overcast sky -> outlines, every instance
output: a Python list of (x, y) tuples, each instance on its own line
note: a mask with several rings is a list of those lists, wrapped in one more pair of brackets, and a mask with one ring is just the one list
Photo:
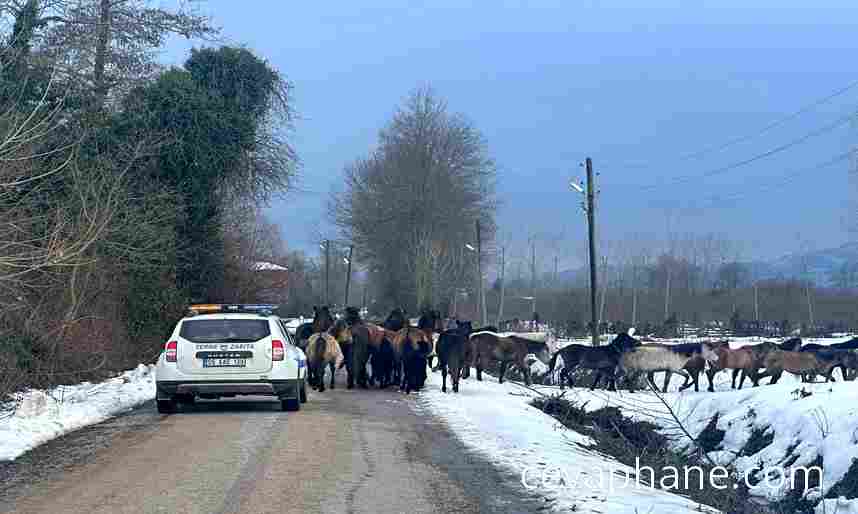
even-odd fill
[[(325, 194), (340, 181), (342, 165), (370, 151), (380, 128), (411, 89), (429, 83), (449, 102), (450, 109), (466, 114), (484, 134), (499, 165), (500, 230), (520, 242), (536, 234), (546, 264), (554, 251), (568, 267), (583, 261), (586, 228), (578, 197), (566, 187), (570, 177), (583, 177), (579, 163), (589, 155), (600, 175), (600, 237), (618, 242), (638, 233), (661, 238), (668, 232), (723, 232), (742, 242), (744, 258), (775, 257), (805, 247), (821, 249), (849, 241), (848, 214), (858, 210), (856, 187), (849, 184), (849, 162), (845, 158), (821, 168), (858, 144), (858, 124), (844, 119), (858, 108), (858, 86), (762, 133), (763, 128), (858, 81), (858, 9), (847, 2), (806, 1), (807, 7), (786, 7), (783, 2), (765, 1), (750, 9), (746, 1), (650, 2), (433, 1), (427, 8), (415, 2), (373, 1), (310, 2), (210, 0), (201, 7), (222, 27), (228, 41), (251, 47), (295, 83), (295, 105), (301, 116), (293, 139), (302, 159), (300, 190), (271, 206), (270, 217), (281, 225), (287, 244), (316, 252), (311, 228), (325, 222)], [(175, 40), (164, 55), (164, 62), (181, 64), (190, 44)], [(731, 166), (771, 151), (775, 153), (740, 166)]]

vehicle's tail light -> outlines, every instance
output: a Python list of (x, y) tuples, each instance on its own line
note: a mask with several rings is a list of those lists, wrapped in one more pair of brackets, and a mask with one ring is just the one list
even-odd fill
[(284, 360), (285, 354), (285, 350), (283, 341), (278, 340), (272, 340), (272, 361), (280, 361)]
[(166, 362), (177, 362), (177, 341), (170, 341), (165, 345), (166, 354), (165, 358)]

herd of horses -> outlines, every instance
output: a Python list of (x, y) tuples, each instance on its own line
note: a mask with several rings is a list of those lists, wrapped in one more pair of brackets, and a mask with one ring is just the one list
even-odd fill
[(427, 378), (427, 369), (437, 359), (437, 368), (442, 372), (442, 391), (446, 393), (448, 373), (453, 392), (459, 392), (460, 378), (468, 378), (471, 367), (476, 367), (476, 380), (482, 380), (482, 371), (496, 364), (500, 365), (499, 379), (501, 383), (509, 366), (516, 366), (524, 375), (525, 383), (530, 384), (530, 365), (536, 358), (547, 364), (551, 357), (546, 341), (536, 341), (513, 335), (499, 336), (495, 327), (484, 327), (474, 330), (470, 321), (444, 320), (438, 311), (430, 310), (423, 312), (415, 326), (411, 326), (402, 309), (395, 308), (384, 321), (378, 324), (362, 319), (357, 308), (347, 307), (343, 317), (335, 319), (328, 306), (314, 307), (314, 317), (312, 322), (300, 325), (296, 330), (297, 345), (306, 353), (308, 364), (308, 383), (315, 389), (321, 392), (325, 390), (324, 380), (326, 369), (331, 371), (329, 387), (335, 388), (334, 376), (336, 369), (346, 367), (348, 388), (377, 386), (383, 389), (394, 384), (407, 393), (421, 389)]
[(327, 368), (331, 370), (329, 388), (335, 388), (334, 375), (338, 368), (346, 367), (348, 388), (377, 386), (382, 389), (396, 384), (405, 393), (423, 388), (427, 377), (427, 368), (434, 365), (442, 374), (442, 391), (447, 392), (447, 377), (449, 373), (453, 393), (459, 391), (460, 379), (468, 378), (472, 367), (476, 369), (476, 380), (482, 380), (482, 371), (498, 365), (498, 380), (502, 383), (508, 370), (515, 366), (521, 373), (527, 386), (531, 385), (531, 365), (538, 360), (548, 366), (548, 377), (552, 377), (560, 360), (559, 380), (561, 387), (574, 386), (575, 377), (582, 368), (594, 374), (590, 388), (595, 389), (603, 379), (610, 390), (616, 390), (618, 381), (624, 379), (632, 392), (639, 376), (645, 375), (649, 386), (658, 391), (654, 378), (656, 372), (665, 372), (662, 391), (666, 392), (672, 374), (683, 376), (685, 381), (680, 390), (692, 387), (699, 392), (699, 376), (704, 373), (709, 380), (708, 391), (714, 391), (714, 377), (720, 370), (732, 371), (732, 388), (741, 388), (746, 378), (756, 387), (763, 377), (770, 377), (770, 383), (777, 383), (785, 371), (800, 376), (803, 382), (813, 381), (819, 375), (831, 382), (834, 369), (840, 368), (844, 380), (854, 380), (858, 373), (858, 338), (828, 346), (813, 344), (802, 345), (801, 338), (793, 338), (781, 343), (767, 341), (732, 349), (727, 341), (674, 344), (644, 343), (633, 336), (633, 332), (619, 334), (608, 345), (596, 347), (574, 344), (567, 345), (552, 354), (546, 340), (536, 340), (511, 334), (500, 335), (495, 327), (490, 326), (473, 329), (470, 321), (444, 320), (437, 311), (429, 310), (422, 313), (415, 326), (410, 324), (401, 308), (394, 309), (382, 323), (375, 323), (362, 319), (357, 308), (347, 307), (342, 318), (336, 319), (327, 306), (314, 307), (314, 320), (296, 328), (297, 345), (306, 353), (308, 364), (308, 383), (319, 392), (326, 390), (324, 380)]
[(619, 334), (609, 345), (598, 347), (571, 344), (564, 347), (552, 356), (549, 369), (554, 372), (558, 358), (563, 358), (563, 367), (560, 371), (560, 387), (574, 386), (573, 373), (580, 368), (588, 369), (595, 375), (589, 388), (594, 389), (602, 378), (606, 379), (609, 389), (616, 390), (617, 379), (625, 376), (630, 389), (634, 390), (635, 378), (646, 372), (647, 384), (655, 390), (654, 373), (665, 372), (662, 391), (666, 393), (671, 374), (679, 374), (686, 379), (680, 390), (685, 390), (692, 386), (699, 392), (699, 376), (704, 372), (708, 379), (708, 391), (714, 392), (714, 377), (719, 371), (728, 370), (732, 372), (732, 389), (737, 388), (736, 380), (740, 377), (738, 386), (740, 390), (746, 378), (756, 387), (762, 378), (770, 377), (770, 384), (776, 384), (785, 371), (801, 377), (802, 382), (810, 382), (820, 375), (828, 382), (834, 380), (832, 374), (839, 367), (844, 380), (854, 380), (858, 371), (858, 338), (828, 346), (813, 344), (802, 345), (801, 338), (792, 338), (780, 343), (768, 341), (732, 349), (728, 341), (674, 344), (645, 344), (628, 334)]

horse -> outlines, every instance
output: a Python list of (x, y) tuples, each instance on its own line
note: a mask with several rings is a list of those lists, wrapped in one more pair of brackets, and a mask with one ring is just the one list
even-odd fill
[(344, 352), (345, 357), (343, 365), (347, 368), (347, 389), (352, 389), (356, 383), (360, 387), (365, 389), (369, 387), (366, 367), (369, 359), (370, 349), (370, 339), (369, 330), (361, 318), (358, 308), (347, 306), (345, 318), (337, 320), (336, 324), (342, 324), (349, 327), (351, 335), (351, 341)]
[(789, 339), (788, 339), (778, 345), (779, 348), (786, 351), (798, 351), (802, 346), (802, 339), (799, 337), (794, 337)]
[(427, 357), (432, 351), (432, 340), (423, 330), (415, 327), (407, 326), (397, 333), (392, 343), (394, 354), (394, 378), (400, 383), (400, 389), (408, 393), (412, 390), (419, 390), (425, 382), (427, 361)]
[[(835, 350), (842, 351), (849, 350), (851, 351), (858, 350), (858, 338), (853, 338), (848, 341), (825, 346), (813, 343), (801, 347), (798, 351), (816, 351)], [(855, 368), (849, 367), (849, 360), (847, 356), (847, 363), (840, 367), (843, 374), (844, 380), (853, 381), (858, 375), (858, 373), (855, 373)]]
[(501, 337), (494, 333), (484, 331), (474, 333), (469, 337), (474, 345), (474, 351), (473, 362), (477, 370), (477, 380), (482, 381), (482, 370), (489, 367), (494, 360), (500, 362), (499, 383), (503, 383), (504, 376), (509, 365), (514, 364), (522, 370), (526, 385), (531, 385), (531, 376), (527, 356), (533, 353), (530, 349), (533, 342), (540, 346), (537, 352), (547, 351), (547, 344), (536, 342), (513, 335)]
[(369, 381), (372, 384), (378, 382), (380, 388), (385, 388), (393, 382), (393, 377), (394, 355), (392, 341), (396, 336), (396, 332), (391, 330), (386, 329), (378, 325), (364, 322), (364, 326), (367, 328), (369, 340), (368, 341), (371, 367), (372, 371)]
[(325, 332), (311, 335), (307, 348), (308, 370), (308, 382), (321, 393), (325, 391), (324, 382), (325, 365), (329, 366), (331, 371), (330, 388), (335, 389), (335, 372), (337, 362), (344, 359), (343, 346), (350, 346), (352, 339), (351, 331), (345, 321), (339, 320)]
[(831, 375), (833, 371), (839, 364), (833, 360), (823, 358), (815, 352), (811, 351), (805, 352), (793, 352), (776, 349), (769, 352), (763, 360), (763, 365), (766, 369), (765, 376), (772, 376), (771, 384), (776, 384), (784, 371), (801, 376), (802, 382), (808, 381), (808, 374), (825, 376), (827, 382), (832, 380)]
[(717, 355), (717, 359), (710, 362), (710, 367), (706, 372), (709, 383), (708, 392), (714, 392), (714, 377), (719, 371), (728, 369), (732, 370), (732, 377), (731, 388), (736, 389), (736, 378), (741, 374), (738, 389), (741, 389), (746, 377), (750, 379), (754, 385), (758, 384), (758, 371), (762, 366), (765, 350), (775, 343), (764, 343), (765, 347), (755, 349), (753, 346), (747, 346), (736, 349), (730, 349), (728, 340), (715, 343), (702, 343), (705, 348)]
[(626, 351), (641, 344), (638, 340), (625, 333), (620, 333), (609, 345), (596, 347), (574, 344), (565, 346), (552, 355), (549, 366), (549, 374), (554, 372), (558, 357), (563, 359), (564, 366), (560, 373), (560, 386), (564, 389), (568, 381), (569, 388), (574, 386), (573, 379), (571, 374), (576, 367), (580, 367), (597, 371), (590, 389), (594, 390), (603, 376), (608, 376), (609, 390), (616, 390), (616, 382), (615, 371), (618, 366), (622, 354)]
[(634, 347), (625, 351), (621, 355), (617, 371), (621, 376), (631, 370), (630, 388), (633, 392), (634, 377), (642, 373), (646, 373), (648, 383), (656, 392), (658, 388), (654, 381), (654, 373), (658, 371), (664, 371), (668, 372), (665, 378), (663, 392), (667, 392), (670, 373), (680, 374), (686, 378), (686, 384), (692, 379), (685, 369), (686, 365), (698, 355), (708, 361), (718, 360), (718, 356), (700, 344), (682, 345), (648, 344)]
[(464, 368), (469, 365), (470, 348), (469, 337), (472, 329), (470, 321), (457, 321), (457, 328), (443, 331), (439, 336), (436, 349), (442, 376), (442, 392), (446, 393), (446, 383), (448, 368), (450, 372), (453, 392), (458, 393), (460, 376)]
[(331, 313), (329, 306), (323, 306), (321, 307), (313, 306), (314, 316), (312, 326), (313, 333), (321, 333), (327, 331), (334, 323), (334, 318)]
[(400, 331), (408, 325), (408, 322), (403, 309), (396, 307), (398, 308), (393, 309), (390, 314), (384, 322), (382, 326), (386, 329), (394, 331)]
[(296, 337), (296, 345), (304, 351), (306, 352), (309, 338), (313, 335), (313, 322), (309, 322), (299, 325), (296, 329), (295, 335)]

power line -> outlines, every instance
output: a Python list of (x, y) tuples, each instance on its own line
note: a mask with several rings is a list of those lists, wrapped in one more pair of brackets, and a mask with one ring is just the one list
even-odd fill
[(780, 180), (772, 182), (765, 182), (752, 189), (744, 188), (740, 191), (725, 195), (721, 194), (710, 197), (704, 201), (705, 205), (699, 205), (682, 207), (681, 210), (687, 213), (703, 211), (709, 209), (726, 207), (735, 201), (744, 199), (756, 194), (768, 192), (776, 190), (793, 183), (797, 180), (811, 173), (827, 168), (836, 164), (847, 160), (856, 153), (856, 149), (841, 154), (813, 166), (795, 170), (784, 176)]
[[(680, 162), (699, 159), (701, 157), (715, 152), (719, 152), (736, 145), (753, 139), (763, 135), (772, 130), (783, 125), (820, 106), (825, 104), (838, 97), (858, 87), (858, 79), (839, 89), (821, 98), (803, 106), (797, 110), (777, 119), (758, 130), (753, 132), (727, 140), (719, 144), (703, 148), (699, 150), (681, 155), (674, 160)], [(652, 162), (648, 163), (623, 165), (624, 168), (644, 169), (651, 168), (662, 165), (662, 162)]]
[(852, 120), (858, 114), (857, 110), (809, 133), (767, 151), (739, 161), (717, 168), (708, 171), (699, 175), (689, 175), (658, 184), (646, 186), (639, 186), (637, 189), (644, 191), (648, 191), (668, 186), (681, 184), (722, 174), (737, 168), (739, 168), (771, 156), (803, 143), (813, 138), (830, 132)]

